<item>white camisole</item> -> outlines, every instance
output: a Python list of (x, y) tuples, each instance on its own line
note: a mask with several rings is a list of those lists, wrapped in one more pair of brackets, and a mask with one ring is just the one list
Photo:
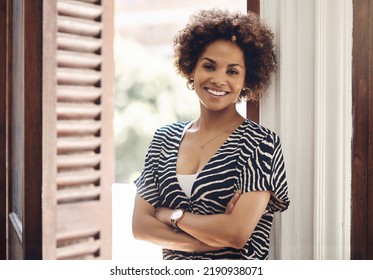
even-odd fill
[(196, 174), (191, 174), (185, 175), (181, 174), (177, 174), (177, 178), (180, 186), (181, 188), (185, 193), (188, 198), (192, 197), (191, 196), (192, 187), (198, 175), (198, 173)]
[[(189, 199), (191, 197), (191, 193), (192, 187), (199, 173), (195, 173), (197, 174), (176, 174), (179, 184), (182, 190), (183, 190)], [(187, 130), (189, 129), (193, 122), (190, 122), (190, 123), (186, 125), (184, 129), (182, 134), (181, 139), (183, 138)]]

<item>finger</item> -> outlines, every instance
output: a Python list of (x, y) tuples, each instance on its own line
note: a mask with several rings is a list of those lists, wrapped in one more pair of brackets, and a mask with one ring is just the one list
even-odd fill
[(231, 214), (236, 203), (239, 199), (241, 195), (241, 191), (236, 191), (234, 195), (231, 199), (227, 206), (225, 213), (227, 214)]
[(232, 213), (234, 206), (233, 204), (229, 203), (226, 209), (226, 212), (225, 213), (229, 215), (230, 214)]
[(230, 202), (231, 203), (235, 205), (239, 198), (241, 194), (240, 191), (236, 191)]

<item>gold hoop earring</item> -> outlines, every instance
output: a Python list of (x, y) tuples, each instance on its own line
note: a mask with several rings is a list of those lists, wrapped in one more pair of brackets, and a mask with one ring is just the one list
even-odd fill
[[(240, 96), (241, 100), (251, 100), (253, 97), (253, 93), (251, 89), (247, 87), (244, 87), (241, 92)], [(248, 91), (250, 92), (245, 92)]]
[(187, 88), (190, 90), (194, 90), (194, 80), (193, 79), (189, 79), (186, 84)]

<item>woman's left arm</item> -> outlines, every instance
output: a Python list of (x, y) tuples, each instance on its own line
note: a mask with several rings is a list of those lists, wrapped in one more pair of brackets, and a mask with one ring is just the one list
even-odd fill
[[(235, 205), (231, 213), (208, 215), (199, 215), (185, 212), (183, 217), (177, 224), (180, 229), (209, 246), (241, 248), (244, 246), (254, 230), (265, 210), (270, 198), (270, 191), (253, 191), (241, 195)], [(164, 223), (171, 225), (170, 216), (174, 210), (166, 208), (159, 208), (155, 217)]]

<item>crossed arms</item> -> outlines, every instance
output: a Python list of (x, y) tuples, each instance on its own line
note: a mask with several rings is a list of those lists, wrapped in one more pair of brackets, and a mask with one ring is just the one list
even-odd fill
[(185, 212), (183, 218), (178, 222), (178, 226), (183, 232), (175, 232), (170, 220), (171, 213), (175, 210), (163, 207), (157, 210), (151, 205), (138, 195), (136, 195), (133, 216), (132, 228), (134, 237), (137, 239), (151, 242), (165, 248), (175, 250), (190, 252), (200, 252), (213, 251), (225, 247), (242, 248), (246, 243), (255, 228), (266, 208), (270, 197), (270, 191), (255, 191), (242, 194), (237, 192), (228, 204), (224, 214), (204, 215), (199, 215)]

